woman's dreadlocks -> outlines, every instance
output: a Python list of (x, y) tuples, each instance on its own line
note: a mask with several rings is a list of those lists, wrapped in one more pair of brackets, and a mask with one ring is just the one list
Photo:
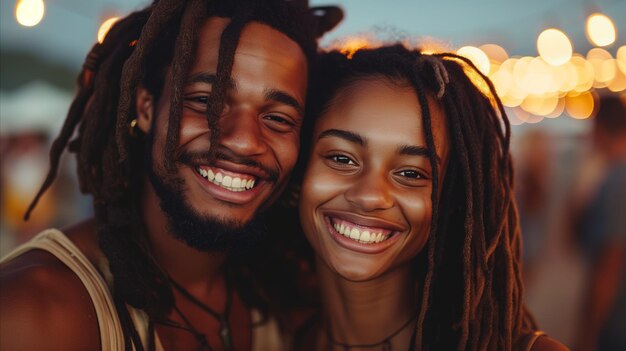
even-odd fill
[(113, 279), (113, 295), (122, 320), (128, 347), (129, 339), (137, 333), (124, 315), (125, 304), (144, 310), (152, 320), (163, 320), (174, 304), (170, 282), (150, 252), (140, 211), (141, 186), (144, 178), (143, 160), (146, 138), (132, 137), (129, 127), (131, 120), (135, 118), (134, 103), (136, 89), (141, 83), (158, 101), (166, 76), (167, 66), (171, 67), (173, 88), (171, 99), (165, 158), (167, 172), (174, 172), (174, 154), (178, 141), (183, 85), (195, 55), (197, 30), (209, 16), (220, 16), (232, 19), (221, 35), (216, 82), (209, 103), (207, 122), (212, 132), (212, 146), (218, 137), (217, 122), (223, 109), (224, 98), (240, 34), (245, 25), (251, 21), (264, 23), (285, 34), (299, 44), (311, 64), (316, 49), (315, 32), (307, 7), (283, 0), (155, 0), (153, 4), (118, 21), (111, 29), (102, 44), (96, 44), (88, 55), (78, 79), (79, 90), (71, 106), (64, 124), (50, 151), (50, 170), (42, 187), (25, 215), (27, 219), (40, 197), (54, 181), (61, 156), (66, 147), (77, 156), (78, 177), (81, 191), (92, 195), (100, 247), (108, 260)]
[[(503, 107), (496, 95), (492, 83), (466, 59), (449, 53), (429, 55), (398, 45), (358, 51), (350, 58), (336, 52), (327, 53), (318, 58), (317, 70), (314, 74), (308, 105), (309, 117), (322, 115), (338, 92), (348, 85), (362, 78), (380, 77), (398, 85), (412, 87), (421, 106), (425, 138), (433, 171), (432, 212), (431, 230), (427, 246), (415, 259), (421, 291), (421, 308), (418, 320), (416, 341), (422, 350), (510, 350), (524, 333), (535, 327), (523, 304), (523, 288), (519, 260), (521, 248), (517, 214), (512, 197), (513, 173), (509, 151), (510, 127)], [(427, 101), (428, 95), (437, 97), (445, 112), (451, 145), (451, 154), (443, 185), (439, 182), (431, 119)], [(307, 118), (303, 143), (302, 155), (308, 155), (311, 146), (312, 128), (315, 118)], [(467, 72), (479, 78), (488, 91), (482, 92), (468, 77)], [(299, 163), (300, 173), (307, 161), (305, 156)]]

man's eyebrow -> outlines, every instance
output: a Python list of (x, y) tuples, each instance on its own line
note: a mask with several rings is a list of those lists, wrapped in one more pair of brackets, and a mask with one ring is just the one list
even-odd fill
[[(200, 72), (192, 75), (188, 78), (185, 84), (188, 85), (196, 83), (204, 83), (213, 85), (218, 80), (215, 74), (207, 72)], [(227, 84), (229, 89), (236, 89), (235, 82), (230, 78)]]
[(319, 135), (318, 140), (323, 138), (332, 137), (337, 137), (362, 146), (366, 145), (366, 139), (359, 135), (353, 132), (343, 130), (335, 129), (329, 129), (324, 131)]
[[(403, 145), (398, 148), (398, 153), (402, 155), (417, 156), (423, 156), (427, 158), (430, 158), (430, 152), (428, 148), (420, 146), (408, 145)], [(436, 159), (438, 164), (441, 164), (441, 160), (439, 156), (437, 155), (436, 154)]]
[(274, 89), (265, 89), (264, 94), (266, 101), (274, 101), (279, 102), (292, 107), (301, 115), (304, 115), (304, 108), (300, 102), (296, 98), (289, 94), (283, 91)]

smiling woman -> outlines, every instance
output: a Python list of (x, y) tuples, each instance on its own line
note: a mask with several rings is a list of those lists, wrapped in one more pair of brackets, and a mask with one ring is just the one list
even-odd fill
[[(468, 61), (453, 54), (426, 55), (397, 45), (378, 49), (360, 50), (349, 58), (335, 52), (322, 55), (309, 100), (310, 116), (304, 129), (304, 153), (299, 212), (302, 228), (315, 253), (316, 270), (319, 276), (323, 308), (321, 318), (303, 333), (298, 349), (335, 350), (559, 350), (566, 349), (554, 340), (541, 336), (524, 307), (519, 265), (520, 237), (515, 209), (511, 196), (512, 172), (510, 164), (508, 120), (490, 82)], [(491, 96), (485, 97), (464, 73), (470, 69), (489, 83)]]

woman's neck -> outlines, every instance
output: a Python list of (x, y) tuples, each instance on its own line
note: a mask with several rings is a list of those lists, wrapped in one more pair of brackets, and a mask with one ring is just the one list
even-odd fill
[[(318, 346), (318, 350), (345, 350), (338, 343), (352, 345), (375, 344), (389, 338), (392, 350), (407, 350), (415, 327), (415, 320), (418, 303), (416, 294), (415, 277), (409, 264), (397, 268), (369, 281), (355, 282), (347, 280), (331, 270), (320, 258), (316, 263), (319, 274), (325, 317), (322, 327), (320, 340), (327, 340)], [(377, 348), (357, 348), (351, 347), (350, 351), (363, 350), (377, 350)], [(394, 337), (388, 338), (398, 331)], [(329, 338), (335, 340), (334, 344)]]

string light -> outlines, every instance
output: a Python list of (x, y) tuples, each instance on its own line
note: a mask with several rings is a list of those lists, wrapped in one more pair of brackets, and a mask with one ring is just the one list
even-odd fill
[(35, 26), (40, 23), (44, 16), (45, 10), (45, 6), (43, 0), (19, 0), (16, 5), (15, 12), (15, 16), (18, 23), (23, 26), (30, 27)]
[(108, 32), (111, 28), (119, 19), (119, 17), (113, 17), (106, 19), (101, 25), (98, 30), (97, 37), (98, 42), (101, 44), (104, 40)]
[(464, 46), (457, 50), (457, 54), (464, 57), (468, 59), (477, 67), (479, 71), (485, 75), (489, 74), (490, 68), (490, 61), (487, 55), (480, 49), (476, 47), (470, 46)]
[(538, 54), (542, 57), (544, 61), (552, 65), (557, 66), (568, 62), (572, 56), (573, 49), (570, 41), (566, 34), (557, 29), (552, 28), (544, 30), (538, 37), (537, 42)]
[(616, 38), (616, 30), (612, 20), (606, 15), (599, 13), (594, 13), (587, 18), (586, 25), (586, 34), (589, 41), (593, 44), (601, 47), (610, 45), (614, 43)]

